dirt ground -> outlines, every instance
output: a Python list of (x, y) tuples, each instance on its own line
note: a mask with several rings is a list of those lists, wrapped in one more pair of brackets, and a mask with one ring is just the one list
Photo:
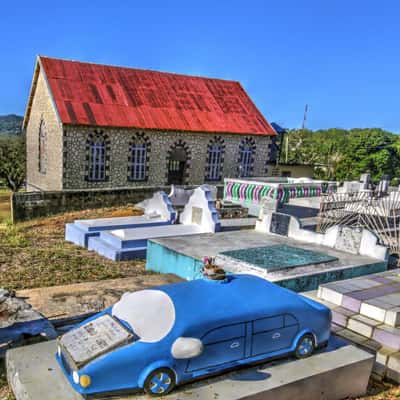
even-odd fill
[[(131, 207), (109, 208), (68, 213), (63, 215), (40, 219), (18, 224), (14, 226), (7, 224), (0, 224), (0, 287), (14, 290), (67, 284), (142, 275), (147, 273), (144, 268), (144, 261), (140, 260), (136, 261), (116, 263), (106, 259), (84, 249), (64, 241), (64, 229), (65, 223), (78, 219), (87, 218), (137, 215), (141, 212)], [(363, 397), (364, 400), (389, 400), (400, 399), (400, 387), (387, 383), (379, 383), (371, 381), (367, 396)], [(15, 400), (6, 382), (4, 366), (0, 361), (0, 400)]]

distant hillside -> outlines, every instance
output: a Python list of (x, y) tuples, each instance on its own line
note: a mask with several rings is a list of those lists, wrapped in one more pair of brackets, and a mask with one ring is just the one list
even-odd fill
[(16, 115), (10, 114), (12, 115), (8, 115), (0, 116), (0, 135), (3, 134), (7, 134), (12, 135), (19, 134), (21, 133), (23, 118), (24, 117)]

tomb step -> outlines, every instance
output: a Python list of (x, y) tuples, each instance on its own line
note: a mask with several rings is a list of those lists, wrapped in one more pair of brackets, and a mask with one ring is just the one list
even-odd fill
[(381, 325), (381, 322), (369, 318), (358, 314), (356, 314), (349, 317), (347, 323), (347, 328), (362, 335), (363, 336), (368, 338), (372, 338), (375, 328)]
[(97, 253), (105, 257), (114, 261), (126, 261), (131, 260), (137, 258), (145, 258), (147, 246), (140, 246), (129, 248), (117, 248), (113, 246), (109, 243), (104, 241), (99, 237), (90, 237), (88, 244), (88, 249)]
[[(74, 223), (68, 223), (65, 227), (65, 240), (73, 243), (78, 246), (87, 247), (88, 236), (89, 236), (88, 232), (82, 229)], [(91, 234), (91, 236), (95, 236), (95, 234)]]
[(385, 347), (389, 347), (398, 351), (400, 350), (400, 328), (391, 327), (386, 325), (380, 325), (374, 329), (372, 337), (374, 340), (380, 343)]

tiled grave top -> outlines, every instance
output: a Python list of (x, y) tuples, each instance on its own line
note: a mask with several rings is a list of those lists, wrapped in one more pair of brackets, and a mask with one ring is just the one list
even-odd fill
[(237, 260), (253, 264), (268, 271), (272, 271), (282, 269), (330, 262), (338, 260), (337, 257), (315, 251), (287, 245), (283, 244), (278, 244), (276, 245), (241, 249), (222, 252), (221, 254)]
[(202, 233), (202, 228), (198, 225), (183, 225), (171, 225), (152, 227), (137, 229), (123, 229), (110, 231), (105, 233), (106, 234), (115, 236), (123, 240), (136, 240), (140, 239), (164, 237), (187, 235), (196, 234)]
[(152, 222), (152, 223), (165, 221), (161, 216), (155, 216), (157, 217), (144, 215), (142, 216), (122, 217), (104, 218), (83, 220), (79, 220), (74, 223), (83, 228), (93, 228), (109, 226), (110, 227), (122, 225), (136, 225)]
[(333, 282), (319, 286), (318, 296), (322, 299), (358, 313), (365, 316), (385, 323), (391, 326), (398, 326), (400, 323), (400, 269), (389, 271), (364, 277), (337, 282)]

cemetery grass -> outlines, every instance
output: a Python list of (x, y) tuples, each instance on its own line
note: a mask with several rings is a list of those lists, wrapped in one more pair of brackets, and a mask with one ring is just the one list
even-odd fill
[(117, 263), (102, 257), (65, 241), (64, 236), (65, 223), (82, 218), (112, 217), (134, 215), (140, 215), (141, 211), (128, 206), (72, 212), (52, 217), (38, 219), (13, 225), (6, 223), (0, 224), (0, 287), (13, 290), (76, 283), (141, 275), (146, 273), (143, 260), (138, 260)]
[(7, 190), (3, 189), (0, 189), (0, 224), (5, 223), (10, 219), (10, 208), (11, 210), (10, 198), (11, 192)]

